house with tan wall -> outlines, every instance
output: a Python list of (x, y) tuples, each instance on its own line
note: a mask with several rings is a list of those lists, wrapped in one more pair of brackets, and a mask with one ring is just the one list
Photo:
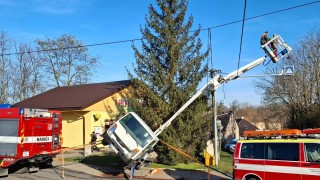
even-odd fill
[(239, 119), (235, 119), (235, 117), (234, 112), (230, 111), (230, 112), (224, 114), (218, 115), (217, 119), (221, 120), (221, 124), (223, 127), (222, 132), (221, 130), (222, 136), (222, 143), (225, 144), (229, 142), (234, 139), (241, 139), (241, 135), (242, 136), (244, 131), (247, 130), (259, 130), (259, 127), (256, 126), (243, 118)]
[(131, 94), (131, 81), (125, 80), (127, 81), (120, 81), (88, 84), (69, 86), (55, 88), (15, 104), (15, 106), (30, 108), (55, 109), (61, 111), (63, 120), (62, 125), (63, 147), (73, 147), (80, 146), (84, 144), (89, 144), (91, 140), (91, 133), (95, 132), (98, 136), (104, 132), (107, 124), (117, 119), (121, 108), (122, 109), (127, 110), (128, 106), (128, 99)]
[(282, 126), (283, 126), (282, 123), (272, 122), (268, 122), (258, 121), (260, 122), (255, 122), (254, 125), (260, 129), (263, 130), (279, 130), (283, 129)]
[(225, 144), (234, 139), (239, 139), (239, 128), (234, 118), (234, 114), (231, 110), (230, 112), (224, 114), (218, 115), (217, 119), (221, 120), (221, 123), (223, 127), (222, 131), (221, 129), (222, 135), (222, 143)]

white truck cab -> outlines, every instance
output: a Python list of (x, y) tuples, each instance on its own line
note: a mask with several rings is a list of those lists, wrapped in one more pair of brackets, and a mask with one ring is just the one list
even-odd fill
[[(103, 144), (108, 145), (112, 148), (114, 152), (116, 152), (127, 165), (130, 169), (135, 161), (139, 161), (139, 159), (143, 158), (144, 163), (137, 164), (137, 168), (144, 165), (149, 162), (151, 162), (158, 156), (154, 153), (151, 153), (150, 147), (152, 147), (157, 143), (159, 139), (145, 122), (134, 112), (130, 112), (123, 117), (112, 125), (103, 135), (104, 139)], [(142, 153), (147, 150), (148, 152)], [(145, 154), (142, 157), (141, 154)]]

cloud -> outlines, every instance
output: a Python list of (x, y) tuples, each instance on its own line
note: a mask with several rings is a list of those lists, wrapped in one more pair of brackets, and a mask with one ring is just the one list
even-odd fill
[(35, 2), (35, 6), (34, 11), (42, 13), (51, 14), (57, 14), (55, 15), (63, 14), (70, 14), (75, 13), (75, 7), (78, 1), (79, 0), (67, 0), (69, 1), (61, 0), (49, 0), (51, 1), (36, 0)]

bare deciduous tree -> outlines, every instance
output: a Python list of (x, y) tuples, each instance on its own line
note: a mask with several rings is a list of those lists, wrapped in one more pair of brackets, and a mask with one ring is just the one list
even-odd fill
[(11, 95), (13, 102), (18, 102), (35, 95), (43, 92), (45, 85), (42, 80), (42, 76), (40, 71), (41, 69), (41, 63), (39, 58), (38, 58), (36, 53), (31, 53), (33, 50), (31, 46), (26, 44), (21, 44), (15, 43), (16, 52), (21, 52), (18, 54), (16, 54), (14, 64), (15, 72), (11, 80), (11, 86), (12, 88)]
[(287, 120), (287, 126), (293, 128), (300, 128), (298, 129), (306, 128), (319, 127), (320, 125), (319, 117), (320, 103), (320, 30), (314, 29), (307, 33), (304, 37), (300, 39), (298, 45), (292, 49), (294, 49), (291, 59), (278, 64), (275, 64), (273, 68), (268, 69), (266, 73), (278, 73), (284, 65), (293, 65), (295, 69), (295, 72), (293, 76), (264, 77), (255, 82), (257, 88), (261, 90), (265, 103), (272, 108), (275, 117), (281, 115), (281, 118)]
[(247, 103), (240, 103), (236, 100), (234, 100), (230, 105), (230, 110), (234, 112), (236, 117), (234, 118), (239, 119), (243, 118), (251, 123), (261, 129), (269, 129), (267, 130), (276, 129), (283, 129), (283, 119), (279, 118), (279, 117), (274, 115), (273, 111), (271, 106), (257, 106), (251, 105)]
[(13, 73), (12, 68), (12, 60), (10, 56), (6, 56), (5, 54), (10, 53), (10, 51), (12, 47), (12, 40), (11, 40), (6, 32), (0, 32), (0, 103), (9, 103), (10, 99), (10, 94), (9, 96), (10, 91), (10, 87), (9, 85), (10, 79)]
[[(66, 86), (87, 83), (92, 74), (91, 67), (95, 66), (98, 58), (89, 56), (87, 48), (73, 36), (67, 35), (62, 35), (56, 39), (36, 40), (38, 53), (36, 53), (31, 45), (16, 42), (10, 38), (6, 32), (0, 32), (0, 103), (15, 103), (38, 94), (50, 88), (58, 86)], [(13, 48), (16, 53), (12, 54)]]
[(83, 43), (78, 40), (73, 36), (64, 34), (55, 39), (49, 39), (49, 38), (42, 40), (38, 39), (36, 42), (38, 46), (37, 49), (40, 50), (40, 56), (44, 66), (46, 73), (47, 78), (53, 80), (53, 86), (66, 86), (78, 84), (83, 84), (88, 82), (90, 77), (92, 74), (91, 68), (95, 67), (98, 58), (89, 56), (87, 47), (84, 46)]

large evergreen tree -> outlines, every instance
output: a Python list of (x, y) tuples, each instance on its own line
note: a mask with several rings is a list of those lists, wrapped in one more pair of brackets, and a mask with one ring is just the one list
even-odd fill
[[(133, 45), (133, 49), (135, 53), (136, 61), (134, 68), (134, 73), (128, 72), (131, 78), (135, 89), (135, 97), (140, 100), (131, 100), (131, 105), (136, 113), (155, 131), (158, 127), (166, 121), (195, 93), (200, 82), (207, 73), (207, 66), (202, 64), (209, 52), (201, 53), (202, 44), (199, 38), (200, 28), (195, 31), (191, 31), (193, 20), (192, 15), (185, 21), (188, 3), (187, 0), (156, 0), (158, 8), (150, 4), (149, 9), (146, 19), (146, 25), (140, 29), (143, 36), (141, 50)], [(206, 102), (205, 98), (199, 98), (174, 120), (172, 124), (160, 135), (160, 139), (166, 142), (186, 151), (192, 155), (195, 155), (203, 150), (205, 143), (205, 135), (208, 129), (212, 125), (210, 120), (205, 120), (202, 115), (206, 108)], [(172, 165), (181, 162), (188, 162), (188, 159), (172, 150), (159, 142), (155, 149), (159, 155), (158, 160), (162, 163)]]

